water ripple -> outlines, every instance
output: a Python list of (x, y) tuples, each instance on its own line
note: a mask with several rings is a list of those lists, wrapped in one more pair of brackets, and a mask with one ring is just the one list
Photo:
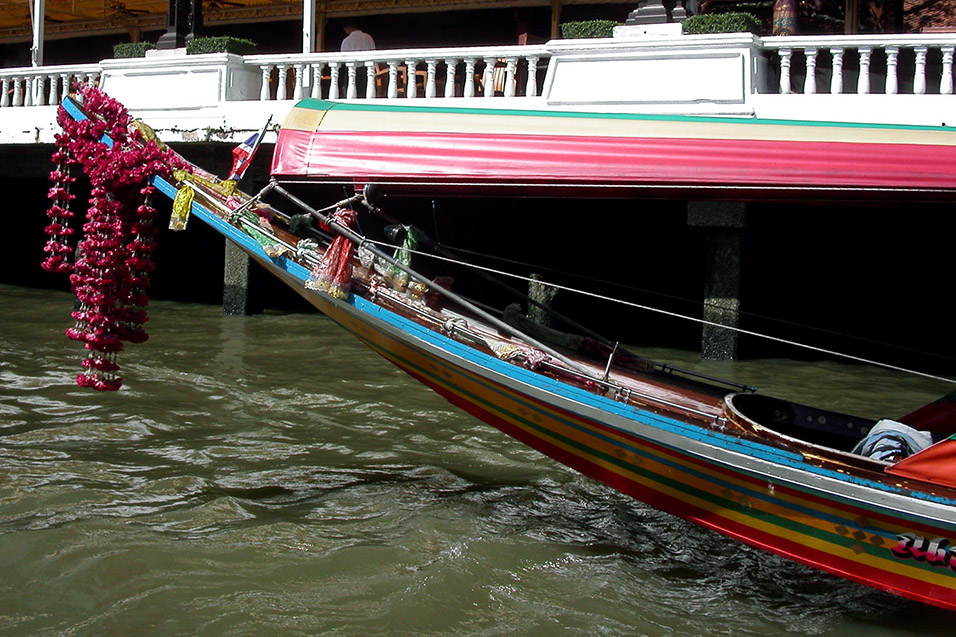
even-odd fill
[[(152, 307), (151, 340), (120, 355), (127, 383), (119, 393), (106, 396), (77, 389), (72, 383), (81, 353), (61, 335), (72, 300), (65, 294), (0, 286), (0, 296), (12, 312), (0, 317), (0, 573), (0, 633), (50, 635), (127, 634), (468, 634), (707, 635), (951, 634), (950, 616), (803, 568), (697, 528), (589, 481), (463, 414), (359, 346), (326, 319), (312, 315), (222, 318), (217, 308), (158, 302)], [(792, 393), (819, 390), (821, 374), (860, 387), (889, 387), (893, 376), (828, 363), (793, 371), (785, 361), (734, 366), (733, 373), (779, 384)], [(888, 407), (895, 411), (943, 391), (914, 385)], [(852, 407), (867, 402), (853, 391), (827, 399)], [(657, 359), (681, 353), (653, 352)]]

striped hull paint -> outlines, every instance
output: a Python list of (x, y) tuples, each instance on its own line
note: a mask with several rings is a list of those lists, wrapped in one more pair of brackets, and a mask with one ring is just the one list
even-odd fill
[(350, 178), (362, 181), (411, 182), (432, 186), (473, 184), (499, 187), (545, 185), (659, 188), (665, 190), (718, 189), (736, 192), (786, 191), (789, 197), (871, 193), (886, 197), (890, 192), (922, 193), (931, 198), (956, 197), (956, 132), (947, 128), (844, 125), (722, 118), (553, 113), (467, 109), (355, 105), (308, 100), (298, 104), (280, 131), (272, 168), (275, 175), (317, 178)]
[(956, 559), (949, 565), (948, 541), (956, 540), (955, 501), (914, 496), (892, 487), (813, 466), (798, 454), (744, 440), (674, 418), (644, 411), (581, 390), (480, 353), (354, 295), (346, 302), (303, 288), (307, 272), (289, 259), (268, 259), (250, 238), (197, 205), (194, 213), (241, 246), (261, 264), (366, 345), (467, 412), (562, 463), (653, 506), (740, 541), (848, 579), (924, 602), (956, 610)]

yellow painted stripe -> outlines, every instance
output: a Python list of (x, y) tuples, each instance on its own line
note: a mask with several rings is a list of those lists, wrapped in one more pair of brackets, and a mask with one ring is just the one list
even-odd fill
[(576, 137), (600, 137), (774, 141), (915, 144), (941, 146), (956, 146), (956, 134), (942, 134), (937, 130), (848, 127), (831, 126), (814, 127), (779, 124), (754, 124), (742, 119), (739, 123), (722, 120), (713, 122), (701, 121), (585, 118), (554, 116), (542, 117), (489, 113), (473, 114), (379, 110), (371, 111), (340, 109), (324, 111), (297, 108), (292, 110), (304, 112), (290, 119), (282, 127), (306, 131), (322, 130), (328, 132), (371, 132), (481, 134), (554, 135)]
[[(468, 402), (483, 401), (498, 408), (497, 416), (529, 434), (590, 463), (722, 519), (831, 555), (887, 572), (928, 582), (945, 588), (956, 589), (956, 579), (946, 571), (926, 568), (918, 563), (892, 557), (890, 542), (878, 549), (885, 550), (885, 557), (868, 553), (857, 554), (851, 547), (833, 543), (825, 538), (797, 531), (671, 487), (599, 456), (603, 454), (638, 466), (649, 473), (674, 479), (693, 489), (721, 500), (727, 499), (722, 486), (654, 459), (636, 455), (590, 433), (577, 429), (566, 421), (630, 446), (635, 446), (635, 441), (612, 431), (594, 429), (584, 420), (536, 403), (541, 419), (536, 425), (581, 445), (584, 449), (545, 435), (516, 414), (529, 409), (515, 393), (502, 394), (488, 387), (482, 379), (456, 367), (439, 365), (423, 352), (376, 330), (340, 311), (333, 311), (330, 316), (367, 339), (398, 367), (412, 365), (430, 375), (433, 382)], [(831, 522), (789, 509), (782, 505), (741, 494), (747, 498), (749, 508), (819, 530), (826, 535), (837, 534)], [(753, 483), (674, 457), (668, 457), (668, 461), (748, 491), (755, 490)], [(848, 512), (786, 494), (774, 494), (775, 498), (845, 518)], [(891, 533), (904, 532), (909, 529), (893, 529)], [(451, 376), (443, 376), (443, 370)]]

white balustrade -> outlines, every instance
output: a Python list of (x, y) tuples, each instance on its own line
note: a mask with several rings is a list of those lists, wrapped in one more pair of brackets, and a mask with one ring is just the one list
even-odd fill
[(11, 107), (25, 107), (55, 105), (59, 104), (65, 96), (69, 94), (71, 83), (94, 83), (98, 81), (100, 72), (99, 66), (83, 65), (59, 66), (0, 69), (0, 108)]
[[(953, 66), (954, 36), (950, 34), (885, 34), (881, 35), (810, 36), (765, 37), (760, 40), (767, 51), (775, 51), (779, 59), (779, 93), (786, 94), (793, 92), (791, 78), (802, 79), (803, 92), (809, 95), (828, 85), (830, 94), (839, 94), (852, 89), (852, 74), (857, 75), (855, 93), (870, 94), (873, 87), (888, 95), (900, 93), (921, 94), (936, 93), (953, 94)], [(851, 78), (847, 87), (847, 74)]]
[[(282, 68), (293, 68), (296, 76), (294, 98), (306, 95), (314, 98), (337, 99), (425, 98), (429, 99), (467, 97), (535, 97), (540, 94), (538, 64), (551, 58), (546, 46), (515, 46), (404, 50), (381, 50), (358, 52), (245, 56), (246, 63), (261, 68), (262, 85), (259, 100), (283, 99), (285, 92)], [(340, 70), (344, 66), (348, 75), (340, 85)], [(277, 69), (279, 77), (273, 85), (272, 78)]]
[[(307, 97), (336, 100), (380, 99), (537, 98), (542, 92), (541, 64), (547, 65), (553, 55), (566, 55), (566, 40), (542, 45), (493, 47), (472, 47), (253, 55), (243, 57), (241, 64), (254, 72), (251, 89), (238, 99), (285, 101)], [(865, 35), (754, 37), (754, 44), (770, 62), (759, 71), (766, 74), (758, 90), (786, 94), (801, 92), (805, 94), (824, 93), (947, 95), (954, 94), (954, 58), (956, 54), (956, 36), (949, 34), (884, 34)], [(0, 69), (0, 108), (58, 105), (69, 92), (71, 83), (99, 81), (100, 65)], [(593, 42), (574, 55), (603, 55), (602, 46), (610, 52), (626, 49), (628, 42), (617, 39)], [(676, 37), (670, 46), (679, 46), (697, 36)], [(255, 90), (256, 74), (261, 85), (257, 95)]]

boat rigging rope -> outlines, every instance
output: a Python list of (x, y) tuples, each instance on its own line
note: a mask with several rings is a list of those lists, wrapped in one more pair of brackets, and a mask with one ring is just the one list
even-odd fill
[(445, 250), (480, 257), (527, 268), (542, 272), (549, 272), (578, 279), (587, 282), (592, 282), (629, 291), (641, 293), (703, 308), (713, 307), (723, 312), (731, 312), (736, 315), (754, 318), (773, 323), (802, 329), (807, 331), (849, 339), (866, 344), (873, 345), (954, 363), (956, 358), (942, 354), (912, 347), (908, 347), (837, 331), (757, 313), (738, 310), (729, 310), (718, 305), (694, 300), (679, 296), (648, 289), (575, 273), (571, 273), (558, 269), (472, 250), (460, 247), (441, 244)]
[[(956, 385), (956, 380), (841, 352), (769, 335), (737, 327), (729, 326), (699, 318), (584, 290), (540, 280), (535, 280), (529, 277), (442, 256), (412, 249), (412, 253), (501, 276), (551, 287), (555, 289), (581, 295), (663, 315), (735, 332), (774, 342), (899, 372)], [(366, 243), (371, 243), (387, 248), (398, 248), (398, 246), (385, 242), (366, 239)]]

